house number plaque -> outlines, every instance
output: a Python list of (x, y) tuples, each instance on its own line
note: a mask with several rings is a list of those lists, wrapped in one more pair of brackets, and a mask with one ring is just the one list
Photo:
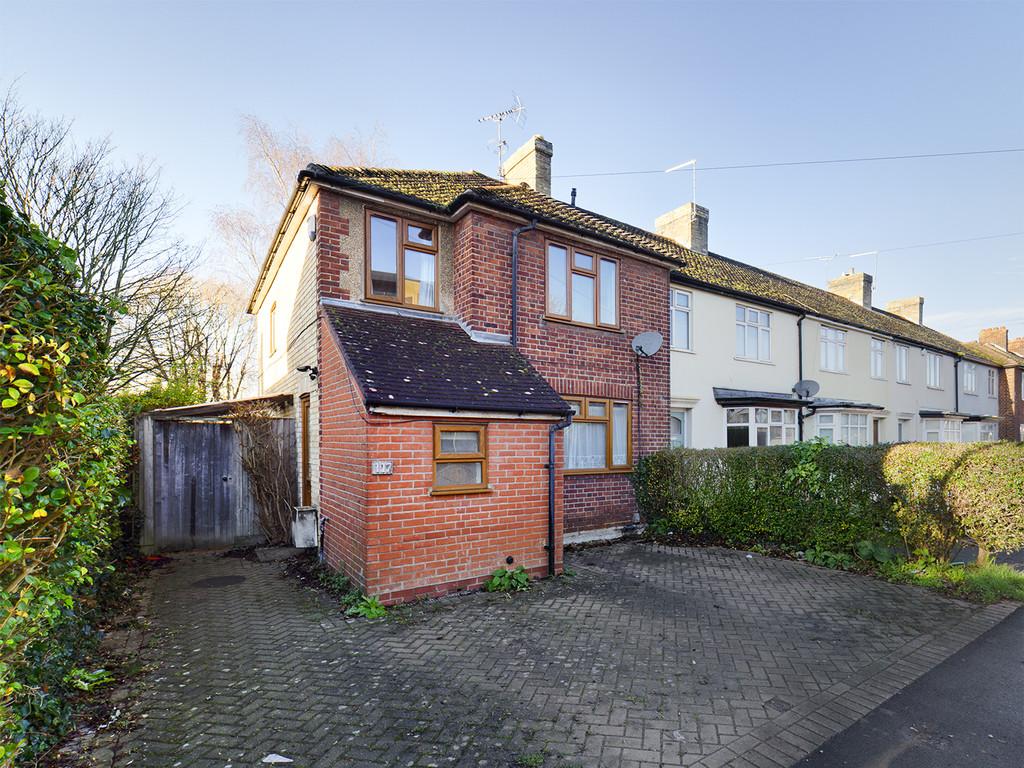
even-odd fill
[(393, 474), (393, 461), (387, 460), (373, 460), (372, 462), (371, 471), (373, 475), (389, 475)]

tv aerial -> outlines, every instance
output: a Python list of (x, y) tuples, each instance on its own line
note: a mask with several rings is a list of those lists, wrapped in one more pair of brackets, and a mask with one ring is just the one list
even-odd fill
[(513, 103), (511, 108), (478, 118), (478, 122), (492, 122), (496, 124), (497, 135), (495, 140), (491, 143), (498, 156), (498, 176), (504, 182), (503, 165), (503, 157), (508, 143), (502, 136), (502, 123), (508, 119), (512, 119), (516, 125), (521, 127), (525, 122), (526, 109), (517, 94), (513, 94)]
[(816, 395), (820, 389), (820, 385), (817, 381), (809, 379), (799, 380), (793, 387), (792, 390), (800, 399), (809, 399)]
[(660, 349), (663, 343), (663, 337), (659, 332), (653, 331), (639, 333), (631, 342), (631, 347), (636, 355), (643, 358), (650, 357), (657, 353)]

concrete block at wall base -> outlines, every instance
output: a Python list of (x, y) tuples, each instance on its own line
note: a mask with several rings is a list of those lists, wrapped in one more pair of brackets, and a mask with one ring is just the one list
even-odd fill
[(564, 546), (584, 545), (586, 544), (612, 542), (623, 538), (642, 534), (646, 526), (642, 524), (628, 524), (630, 525), (608, 527), (599, 529), (582, 531), (564, 534), (563, 539)]

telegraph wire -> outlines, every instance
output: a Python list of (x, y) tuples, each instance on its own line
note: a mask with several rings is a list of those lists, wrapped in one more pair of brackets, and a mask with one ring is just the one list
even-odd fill
[(889, 248), (884, 248), (855, 254), (812, 257), (774, 262), (769, 263), (763, 266), (771, 266), (818, 261), (829, 262), (843, 258), (855, 258), (861, 256), (876, 255), (888, 253), (916, 249), (997, 239), (1024, 236), (1024, 231), (957, 239), (908, 245)]

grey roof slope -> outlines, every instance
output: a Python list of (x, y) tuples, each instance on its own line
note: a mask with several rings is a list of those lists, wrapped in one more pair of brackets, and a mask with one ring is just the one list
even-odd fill
[(991, 362), (992, 356), (937, 331), (876, 308), (869, 309), (822, 289), (714, 253), (702, 254), (686, 248), (672, 240), (640, 228), (541, 194), (525, 185), (510, 185), (476, 171), (462, 172), (345, 167), (311, 164), (300, 173), (300, 179), (363, 190), (444, 213), (452, 213), (465, 202), (476, 202), (559, 226), (658, 258), (672, 265), (679, 279), (785, 306), (797, 312), (804, 312), (955, 355)]
[(432, 319), (326, 305), (324, 310), (348, 365), (361, 390), (367, 406), (379, 405), (515, 413), (566, 415), (572, 410), (520, 353), (509, 345), (477, 342), (456, 322), (441, 318)]

